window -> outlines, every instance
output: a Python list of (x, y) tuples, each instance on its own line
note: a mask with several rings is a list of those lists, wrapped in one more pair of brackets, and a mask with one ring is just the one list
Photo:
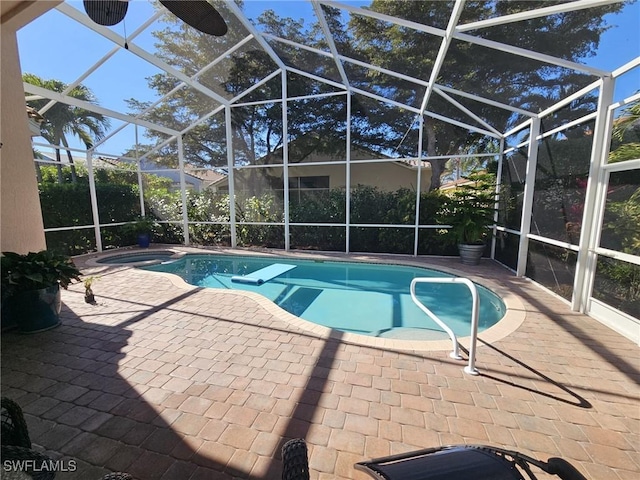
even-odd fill
[(307, 176), (305, 177), (289, 177), (289, 189), (290, 201), (294, 201), (299, 202), (310, 195), (314, 195), (321, 192), (329, 192), (329, 176)]

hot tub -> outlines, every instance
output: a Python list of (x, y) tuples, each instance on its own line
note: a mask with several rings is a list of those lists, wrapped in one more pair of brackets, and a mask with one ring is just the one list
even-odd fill
[(170, 263), (181, 259), (186, 253), (173, 250), (161, 249), (156, 250), (149, 250), (121, 251), (105, 255), (95, 260), (96, 264), (107, 265), (135, 266), (136, 267)]

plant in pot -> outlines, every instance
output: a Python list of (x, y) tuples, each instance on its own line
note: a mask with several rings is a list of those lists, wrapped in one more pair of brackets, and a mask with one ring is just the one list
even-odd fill
[(140, 248), (148, 248), (150, 244), (151, 236), (157, 224), (156, 220), (149, 216), (140, 216), (134, 221), (125, 225), (124, 230), (126, 234), (135, 237)]
[(94, 276), (90, 276), (83, 279), (83, 284), (85, 288), (85, 293), (84, 298), (86, 303), (96, 304), (95, 296), (92, 287), (94, 281), (98, 279)]
[(486, 246), (486, 240), (489, 236), (490, 231), (488, 227), (494, 224), (495, 205), (497, 200), (494, 175), (487, 173), (473, 173), (467, 177), (468, 182), (459, 185), (449, 198), (445, 200), (441, 209), (438, 214), (439, 222), (450, 225), (446, 233), (446, 241), (458, 244), (462, 264), (469, 265), (478, 265)]
[(45, 251), (20, 254), (13, 252), (3, 252), (0, 259), (2, 298), (2, 320), (3, 328), (15, 326), (23, 333), (32, 333), (49, 329), (60, 324), (59, 315), (61, 308), (61, 298), (60, 287), (66, 289), (74, 281), (80, 281), (80, 272), (68, 256)]

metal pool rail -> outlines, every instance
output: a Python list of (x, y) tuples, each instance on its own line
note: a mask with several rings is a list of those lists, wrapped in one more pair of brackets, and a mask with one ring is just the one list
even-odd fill
[(478, 327), (479, 299), (476, 286), (472, 281), (466, 278), (456, 277), (442, 277), (428, 278), (421, 277), (413, 279), (410, 285), (410, 292), (413, 302), (448, 334), (453, 343), (453, 351), (450, 356), (456, 359), (462, 359), (459, 353), (459, 346), (456, 335), (449, 326), (448, 326), (432, 312), (416, 297), (415, 290), (416, 283), (459, 283), (464, 284), (469, 288), (472, 297), (471, 340), (469, 351), (469, 363), (464, 369), (465, 373), (473, 375), (478, 375), (478, 371), (475, 367), (475, 359)]

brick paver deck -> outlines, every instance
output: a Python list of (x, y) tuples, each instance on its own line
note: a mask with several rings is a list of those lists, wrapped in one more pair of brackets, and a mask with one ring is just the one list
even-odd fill
[(56, 478), (96, 480), (109, 471), (125, 470), (141, 479), (187, 480), (229, 478), (278, 479), (281, 473), (280, 446), (289, 438), (304, 437), (308, 444), (312, 479), (370, 478), (353, 468), (354, 462), (420, 448), (458, 443), (489, 444), (517, 450), (543, 460), (556, 455), (571, 461), (588, 479), (640, 479), (640, 409), (638, 385), (640, 367), (638, 346), (592, 319), (569, 310), (565, 303), (492, 263), (463, 268), (456, 259), (434, 259), (427, 262), (458, 269), (477, 278), (485, 278), (518, 296), (527, 314), (522, 325), (501, 340), (479, 343), (477, 362), (480, 376), (463, 374), (464, 363), (449, 358), (447, 350), (411, 351), (355, 344), (336, 335), (332, 338), (291, 323), (265, 302), (233, 292), (180, 286), (164, 275), (120, 267), (94, 267), (88, 270), (100, 276), (94, 284), (98, 305), (84, 304), (82, 284), (63, 292), (63, 325), (36, 335), (2, 334), (2, 395), (12, 397), (23, 407), (33, 442), (56, 459), (77, 461), (77, 472), (60, 472)]

